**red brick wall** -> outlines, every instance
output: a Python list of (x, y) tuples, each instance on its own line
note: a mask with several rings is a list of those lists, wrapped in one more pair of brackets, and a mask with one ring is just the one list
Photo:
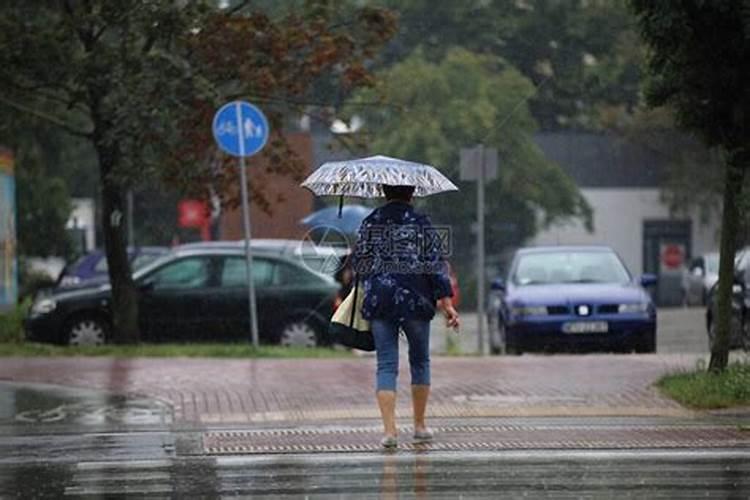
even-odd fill
[[(249, 184), (258, 183), (263, 186), (265, 196), (270, 203), (270, 213), (267, 213), (255, 204), (251, 202), (251, 238), (273, 238), (298, 239), (302, 237), (305, 231), (298, 221), (313, 211), (314, 197), (310, 191), (299, 186), (299, 182), (288, 176), (265, 173), (263, 167), (264, 158), (260, 155), (249, 159), (247, 171)], [(307, 133), (292, 133), (287, 136), (290, 146), (303, 161), (306, 167), (304, 174), (306, 177), (313, 169), (312, 137)], [(241, 206), (237, 210), (225, 211), (221, 219), (221, 239), (234, 240), (243, 238)]]

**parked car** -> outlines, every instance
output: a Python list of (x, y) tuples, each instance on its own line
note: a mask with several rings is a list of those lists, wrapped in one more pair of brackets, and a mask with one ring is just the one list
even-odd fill
[(718, 280), (719, 258), (718, 252), (711, 252), (694, 258), (683, 272), (682, 288), (683, 304), (687, 306), (701, 305), (702, 306), (707, 304), (708, 293)]
[[(70, 265), (65, 266), (59, 276), (57, 286), (63, 288), (74, 287), (106, 283), (108, 279), (108, 263), (103, 249), (98, 249), (84, 255)], [(150, 246), (130, 247), (127, 250), (131, 267), (133, 271), (140, 269), (169, 251), (168, 247)]]
[[(732, 312), (730, 338), (730, 349), (743, 349), (750, 352), (750, 249), (746, 248), (737, 253), (735, 264), (735, 277), (732, 292)], [(719, 286), (718, 280), (709, 291), (707, 299), (706, 316), (706, 324), (709, 346), (711, 346), (715, 337), (716, 319), (718, 315), (717, 291)]]
[(644, 275), (638, 280), (634, 280), (617, 254), (611, 248), (600, 246), (522, 248), (514, 255), (507, 278), (496, 278), (491, 285), (490, 304), (490, 346), (493, 353), (505, 352), (519, 354), (525, 351), (581, 347), (593, 347), (610, 350), (634, 350), (638, 352), (655, 352), (656, 309), (645, 287), (656, 283), (656, 276)]
[[(264, 250), (297, 260), (305, 266), (314, 271), (333, 277), (346, 256), (351, 252), (347, 246), (335, 246), (316, 243), (310, 240), (276, 239), (251, 239), (251, 246), (253, 250)], [(224, 247), (244, 249), (244, 240), (218, 240), (220, 241), (199, 242), (182, 245), (183, 248), (220, 248)]]
[[(245, 255), (241, 248), (178, 248), (135, 272), (134, 279), (139, 290), (139, 322), (143, 340), (147, 342), (230, 341), (247, 341), (249, 329)], [(328, 344), (327, 329), (338, 284), (328, 276), (312, 271), (295, 260), (284, 257), (275, 252), (257, 249), (253, 263), (253, 277), (256, 287), (259, 333), (262, 342), (275, 344), (309, 346)], [(110, 339), (111, 313), (111, 286), (107, 283), (102, 285), (58, 290), (38, 297), (31, 307), (25, 323), (28, 340), (72, 345), (105, 343)]]

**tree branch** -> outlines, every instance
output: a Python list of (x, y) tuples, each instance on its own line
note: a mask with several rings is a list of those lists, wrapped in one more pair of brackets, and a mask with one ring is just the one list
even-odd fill
[(239, 12), (249, 5), (250, 4), (250, 0), (244, 0), (239, 3), (239, 4), (232, 8), (227, 10), (227, 15), (231, 16)]
[(53, 124), (61, 128), (70, 134), (79, 137), (90, 139), (92, 138), (91, 132), (85, 132), (62, 120), (52, 115), (12, 101), (0, 95), (0, 101), (10, 107), (29, 114)]
[[(67, 86), (59, 84), (42, 84), (26, 86), (10, 79), (6, 79), (10, 87), (14, 88), (21, 92), (32, 94), (36, 94), (41, 97), (58, 103), (66, 107), (66, 109), (77, 109), (82, 112), (88, 112), (83, 103), (70, 97), (71, 94), (75, 94)], [(68, 98), (58, 95), (59, 91), (67, 94)]]
[[(87, 53), (88, 52), (92, 52), (94, 41), (93, 34), (90, 30), (83, 29), (78, 23), (75, 13), (75, 9), (69, 0), (63, 0), (63, 9), (70, 19), (73, 28), (77, 34), (79, 39), (82, 43)], [(85, 5), (90, 9), (90, 3)]]

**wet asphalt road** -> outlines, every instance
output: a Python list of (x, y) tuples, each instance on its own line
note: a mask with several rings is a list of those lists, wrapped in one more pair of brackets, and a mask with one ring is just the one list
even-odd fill
[[(0, 384), (0, 498), (210, 498), (233, 497), (272, 498), (547, 498), (699, 498), (750, 499), (750, 447), (701, 447), (633, 449), (587, 449), (575, 444), (558, 449), (463, 449), (455, 451), (423, 451), (403, 448), (395, 453), (374, 452), (314, 453), (309, 452), (207, 455), (204, 440), (211, 429), (180, 427), (173, 422), (170, 408), (157, 401), (54, 386)], [(659, 352), (706, 352), (700, 309), (676, 310), (661, 311), (658, 344)], [(642, 425), (643, 420), (624, 420), (617, 425)], [(525, 419), (507, 424), (511, 427), (535, 421)], [(476, 338), (464, 338), (468, 352)], [(548, 421), (536, 420), (541, 428), (551, 428)], [(672, 425), (668, 419), (654, 422)]]
[[(750, 494), (750, 458), (747, 453), (725, 450), (684, 452), (664, 451), (552, 451), (445, 453), (270, 455), (255, 457), (183, 457), (141, 458), (143, 451), (118, 456), (74, 458), (82, 449), (70, 452), (69, 458), (42, 462), (2, 460), (0, 464), (0, 498), (109, 498), (154, 496), (172, 498), (214, 498), (239, 496), (257, 498), (610, 498), (748, 498)], [(162, 442), (167, 435), (151, 435), (154, 444)], [(135, 448), (139, 440), (135, 440), (128, 448)]]
[[(550, 449), (465, 449), (444, 452), (404, 447), (395, 452), (302, 452), (241, 454), (207, 454), (207, 435), (242, 433), (246, 428), (179, 427), (155, 418), (148, 423), (142, 418), (148, 403), (140, 399), (135, 413), (127, 400), (101, 400), (98, 407), (91, 399), (96, 393), (82, 393), (88, 409), (81, 412), (70, 391), (63, 394), (63, 407), (76, 409), (54, 423), (3, 418), (0, 422), (0, 498), (209, 498), (240, 497), (263, 498), (617, 498), (750, 498), (750, 440), (726, 441), (727, 447), (685, 447), (629, 449), (585, 449), (585, 443), (564, 443), (565, 427), (592, 428), (592, 435), (606, 427), (621, 433), (623, 429), (659, 427), (668, 430), (694, 424), (696, 430), (709, 425), (739, 434), (735, 419), (704, 421), (650, 418), (570, 419), (473, 419), (471, 425), (499, 425), (511, 430), (534, 424), (538, 430), (561, 429), (561, 443)], [(342, 424), (310, 423), (309, 428), (332, 430), (323, 439), (346, 442), (348, 433), (336, 429)], [(99, 420), (81, 417), (96, 412), (109, 407), (107, 419)], [(283, 423), (261, 425), (268, 434), (284, 430)], [(159, 415), (163, 408), (153, 401), (151, 415)], [(288, 422), (286, 429), (304, 433), (308, 432)], [(33, 393), (38, 387), (15, 387)], [(373, 425), (369, 420), (350, 425)], [(485, 434), (476, 439), (498, 439)], [(140, 421), (128, 420), (135, 415)]]

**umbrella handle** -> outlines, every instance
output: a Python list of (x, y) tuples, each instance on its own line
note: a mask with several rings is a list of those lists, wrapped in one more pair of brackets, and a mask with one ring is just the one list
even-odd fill
[(340, 195), (339, 201), (338, 214), (338, 218), (341, 219), (342, 217), (342, 213), (344, 197), (343, 195)]

